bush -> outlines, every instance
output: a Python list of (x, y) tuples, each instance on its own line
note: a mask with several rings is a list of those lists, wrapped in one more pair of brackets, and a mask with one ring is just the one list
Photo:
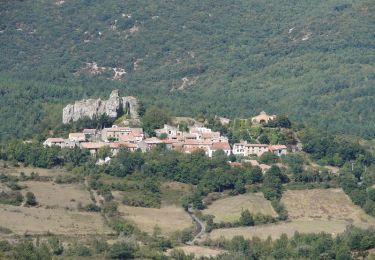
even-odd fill
[(0, 191), (0, 203), (3, 204), (7, 204), (16, 206), (20, 206), (22, 204), (23, 200), (24, 199), (22, 194), (19, 192), (13, 192), (15, 191), (10, 192), (6, 192), (2, 191), (1, 193)]
[(241, 212), (241, 215), (239, 221), (240, 225), (245, 226), (252, 226), (254, 225), (254, 221), (253, 216), (250, 214), (249, 210), (245, 210)]
[(30, 206), (34, 206), (37, 205), (36, 197), (35, 196), (33, 192), (27, 192), (26, 195), (26, 205)]
[(48, 243), (51, 249), (53, 254), (56, 255), (60, 255), (62, 254), (64, 249), (62, 244), (60, 240), (56, 237), (52, 237), (48, 239)]
[(136, 250), (136, 246), (133, 244), (131, 243), (120, 242), (113, 244), (108, 253), (108, 257), (112, 259), (132, 259), (134, 258), (134, 254)]

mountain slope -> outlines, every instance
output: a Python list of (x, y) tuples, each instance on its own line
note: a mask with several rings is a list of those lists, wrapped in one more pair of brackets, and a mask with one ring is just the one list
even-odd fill
[[(0, 108), (0, 118), (11, 118), (16, 109), (18, 117), (15, 127), (5, 131), (22, 136), (31, 126), (36, 127), (50, 114), (44, 103), (49, 100), (57, 110), (63, 103), (89, 96), (105, 96), (114, 88), (118, 88), (126, 95), (137, 95), (148, 104), (155, 104), (167, 107), (177, 114), (192, 115), (207, 113), (229, 116), (248, 116), (262, 110), (278, 113), (287, 113), (294, 119), (335, 132), (357, 134), (367, 137), (375, 137), (375, 105), (375, 33), (375, 2), (368, 0), (352, 1), (348, 0), (308, 1), (235, 0), (181, 1), (109, 0), (105, 1), (95, 0), (75, 1), (27, 0), (23, 1), (1, 1), (0, 14), (0, 41), (2, 53), (0, 57), (0, 102), (14, 107), (10, 109)], [(33, 108), (26, 112), (18, 104), (17, 98), (24, 95)], [(36, 91), (43, 92), (41, 97), (29, 96)]]

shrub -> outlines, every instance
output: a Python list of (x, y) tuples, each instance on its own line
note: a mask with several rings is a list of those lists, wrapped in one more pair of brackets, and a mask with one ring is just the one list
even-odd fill
[(135, 245), (131, 243), (120, 242), (118, 243), (113, 244), (108, 253), (108, 257), (112, 259), (132, 259), (134, 258), (134, 254), (136, 250), (136, 246)]
[(36, 197), (35, 196), (33, 192), (27, 192), (26, 195), (26, 205), (30, 206), (34, 206), (37, 205)]

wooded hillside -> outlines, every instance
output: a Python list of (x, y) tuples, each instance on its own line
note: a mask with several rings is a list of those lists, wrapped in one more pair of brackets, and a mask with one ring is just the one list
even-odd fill
[(257, 0), (159, 1), (131, 0), (90, 0), (78, 1), (32, 0), (18, 1), (1, 1), (0, 12), (0, 117), (4, 123), (0, 124), (1, 136), (14, 134), (24, 136), (58, 121), (63, 104), (86, 97), (105, 97), (113, 88), (119, 88), (124, 95), (138, 96), (147, 105), (154, 104), (165, 107), (179, 115), (217, 114), (224, 116), (249, 116), (264, 110), (273, 113), (286, 113), (294, 120), (302, 121), (319, 128), (341, 133), (357, 134), (366, 137), (375, 137), (375, 121), (374, 105), (375, 97), (375, 40), (373, 30), (375, 26), (375, 3), (370, 0), (285, 1)]

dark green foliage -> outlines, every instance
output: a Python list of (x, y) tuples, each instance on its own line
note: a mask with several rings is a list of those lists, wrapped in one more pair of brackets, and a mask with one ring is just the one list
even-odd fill
[(0, 194), (0, 203), (3, 204), (8, 204), (18, 206), (22, 204), (23, 200), (23, 195), (19, 192), (15, 191), (11, 192), (7, 192), (1, 191)]
[(109, 258), (114, 259), (132, 259), (134, 258), (134, 254), (136, 250), (136, 246), (132, 244), (123, 242), (119, 242), (114, 244), (113, 244), (109, 250), (108, 255)]
[(26, 195), (26, 205), (30, 206), (34, 206), (38, 204), (35, 196), (33, 192), (27, 192)]
[(152, 107), (148, 109), (147, 109), (142, 119), (142, 126), (144, 129), (144, 131), (150, 135), (153, 135), (155, 129), (162, 128), (163, 126), (171, 121), (171, 119), (167, 112), (157, 107)]
[(37, 260), (41, 259), (46, 260), (52, 259), (52, 255), (47, 245), (45, 244), (44, 243), (38, 246), (34, 246), (34, 245), (32, 241), (23, 241), (15, 246), (12, 251), (12, 255), (15, 259), (30, 260)]
[[(235, 237), (229, 241), (212, 241), (211, 244), (218, 246), (229, 251), (229, 258), (218, 258), (221, 259), (356, 259), (353, 254), (366, 256), (366, 250), (375, 247), (375, 239), (374, 230), (363, 230), (353, 227), (349, 227), (344, 233), (333, 238), (332, 235), (324, 233), (316, 234), (299, 234), (297, 231), (292, 237), (288, 238), (285, 234), (281, 235), (279, 239), (273, 240), (268, 239), (263, 241), (258, 238), (248, 239), (238, 236)], [(245, 257), (243, 258), (237, 258), (238, 255)]]
[(239, 221), (240, 225), (245, 226), (252, 226), (254, 225), (254, 221), (253, 216), (250, 214), (249, 210), (245, 210), (241, 212), (241, 215)]
[(278, 200), (281, 198), (282, 192), (282, 184), (283, 182), (287, 182), (288, 180), (287, 176), (282, 173), (280, 169), (276, 166), (272, 166), (266, 173), (264, 176), (263, 185), (263, 192), (266, 199), (271, 200)]
[(6, 240), (0, 240), (0, 252), (4, 252), (9, 251), (11, 250), (11, 246), (9, 242)]
[(264, 144), (269, 144), (270, 142), (270, 141), (267, 136), (268, 135), (262, 134), (261, 134), (258, 138), (259, 143)]
[(143, 162), (142, 154), (139, 152), (130, 152), (129, 150), (125, 149), (121, 149), (116, 157), (111, 162), (111, 164), (106, 167), (105, 171), (112, 175), (120, 177), (123, 177), (132, 173), (136, 170), (140, 168), (144, 161)]
[(273, 120), (270, 121), (266, 124), (264, 125), (267, 127), (274, 127), (287, 128), (291, 128), (292, 124), (288, 117), (285, 115), (277, 115), (277, 117)]
[[(306, 119), (308, 123), (324, 130), (355, 133), (370, 137), (374, 136), (374, 118), (372, 107), (374, 100), (374, 73), (366, 65), (374, 63), (372, 29), (375, 25), (374, 8), (371, 0), (361, 0), (357, 2), (338, 2), (334, 0), (315, 2), (305, 0), (297, 2), (252, 1), (188, 1), (158, 1), (151, 5), (146, 1), (133, 0), (125, 2), (116, 0), (102, 1), (94, 0), (58, 5), (54, 2), (34, 1), (5, 1), (0, 10), (2, 54), (0, 58), (0, 116), (5, 123), (0, 126), (2, 138), (10, 135), (25, 136), (52, 126), (61, 120), (62, 105), (84, 97), (106, 97), (111, 89), (119, 88), (125, 94), (143, 97), (145, 105), (162, 105), (179, 115), (219, 114), (225, 116), (249, 116), (265, 109), (270, 112), (287, 113), (293, 119)], [(92, 75), (85, 68), (89, 61), (108, 68), (105, 73)], [(111, 80), (114, 67), (126, 69), (127, 73), (122, 82)], [(196, 82), (180, 89), (184, 76)], [(139, 28), (132, 34), (130, 28)]]
[(86, 257), (88, 257), (92, 255), (91, 249), (87, 246), (77, 241), (67, 250), (66, 254), (69, 256)]
[(262, 154), (259, 159), (261, 163), (267, 164), (271, 164), (275, 163), (279, 160), (278, 156), (271, 152), (266, 152)]
[(50, 247), (53, 254), (56, 255), (61, 255), (63, 253), (64, 249), (64, 248), (59, 238), (55, 237), (52, 237), (48, 239), (48, 243)]
[(306, 129), (300, 133), (303, 144), (303, 150), (311, 155), (313, 159), (318, 160), (318, 162), (324, 165), (329, 165), (341, 167), (347, 162), (354, 161), (363, 165), (370, 165), (374, 159), (372, 155), (362, 147), (359, 144), (342, 139), (326, 133), (322, 133), (314, 130)]
[(83, 210), (90, 212), (100, 212), (101, 210), (101, 208), (95, 204), (93, 203), (91, 203), (83, 207)]

